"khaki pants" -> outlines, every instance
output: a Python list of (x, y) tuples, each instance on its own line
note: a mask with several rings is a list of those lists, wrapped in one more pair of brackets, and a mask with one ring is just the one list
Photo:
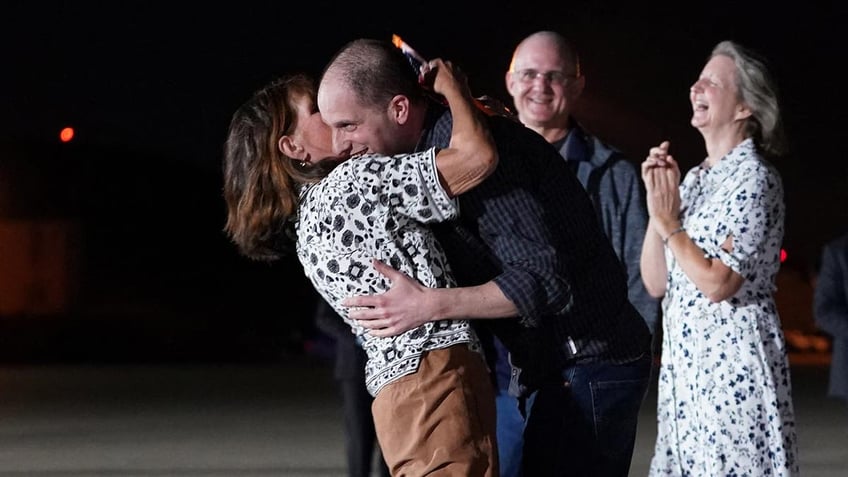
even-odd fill
[(416, 373), (401, 378), (380, 389), (372, 405), (377, 436), (385, 459), (394, 477), (447, 476), (476, 477), (495, 477), (499, 476), (496, 434), (496, 416), (493, 388), (482, 356), (471, 351), (465, 343), (427, 352), (422, 356), (420, 366)]

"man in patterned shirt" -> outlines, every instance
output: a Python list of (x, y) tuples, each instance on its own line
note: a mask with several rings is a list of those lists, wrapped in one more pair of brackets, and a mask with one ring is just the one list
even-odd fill
[[(432, 320), (475, 317), (482, 338), (492, 331), (509, 349), (513, 377), (510, 387), (527, 416), (525, 431), (524, 475), (628, 475), (641, 400), (648, 385), (651, 367), (650, 334), (644, 321), (628, 299), (625, 273), (603, 232), (585, 190), (555, 149), (535, 132), (508, 118), (489, 116), (489, 127), (498, 147), (499, 167), (480, 186), (460, 196), (461, 217), (445, 226), (434, 226), (461, 288), (428, 288), (383, 264), (376, 268), (393, 282), (389, 293), (348, 298), (343, 304), (362, 308), (349, 313), (376, 336), (391, 336)], [(336, 150), (349, 148), (392, 154), (446, 144), (453, 120), (442, 104), (423, 97), (418, 80), (406, 57), (390, 43), (360, 38), (344, 46), (328, 64), (319, 86), (318, 101), (323, 120), (333, 127)]]

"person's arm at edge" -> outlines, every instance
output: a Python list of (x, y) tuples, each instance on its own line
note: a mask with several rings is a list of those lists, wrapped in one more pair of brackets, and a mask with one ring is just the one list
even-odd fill
[(845, 271), (840, 268), (836, 252), (831, 245), (826, 245), (822, 254), (821, 269), (818, 276), (814, 293), (814, 315), (816, 323), (822, 330), (833, 336), (848, 337), (848, 298), (845, 294)]

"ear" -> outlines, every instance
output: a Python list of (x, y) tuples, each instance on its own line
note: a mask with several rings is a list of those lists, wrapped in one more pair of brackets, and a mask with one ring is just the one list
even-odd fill
[(278, 141), (277, 145), (280, 152), (288, 157), (301, 160), (305, 159), (306, 154), (304, 148), (297, 144), (291, 136), (287, 135), (283, 135)]
[(746, 103), (741, 103), (737, 106), (737, 110), (734, 117), (735, 120), (743, 120), (748, 118), (752, 116), (752, 112)]
[(507, 90), (510, 95), (514, 97), (517, 93), (514, 93), (513, 89), (515, 85), (515, 81), (514, 76), (511, 71), (507, 71), (505, 74), (505, 83)]
[(388, 107), (388, 113), (390, 118), (398, 124), (403, 124), (408, 121), (410, 114), (410, 103), (409, 98), (404, 95), (396, 95), (391, 100)]

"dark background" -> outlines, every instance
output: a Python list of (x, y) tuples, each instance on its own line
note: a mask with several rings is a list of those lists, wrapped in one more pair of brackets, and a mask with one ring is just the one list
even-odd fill
[[(587, 88), (579, 117), (589, 128), (640, 162), (651, 146), (669, 138), (674, 155), (687, 170), (705, 157), (700, 135), (689, 126), (688, 90), (716, 42), (729, 38), (758, 50), (768, 58), (779, 85), (792, 152), (778, 163), (785, 185), (787, 209), (785, 247), (790, 256), (784, 266), (808, 278), (824, 242), (846, 230), (848, 170), (843, 152), (845, 118), (844, 15), (833, 3), (795, 4), (791, 9), (764, 2), (714, 2), (667, 6), (580, 1), (520, 1), (501, 8), (465, 6), (462, 2), (214, 2), (182, 5), (177, 2), (7, 2), (0, 17), (0, 222), (66, 218), (79, 224), (77, 273), (72, 277), (73, 301), (63, 313), (24, 312), (0, 317), (0, 358), (7, 360), (267, 360), (299, 352), (312, 343), (311, 311), (316, 297), (293, 258), (269, 265), (241, 258), (223, 234), (224, 204), (221, 195), (221, 150), (231, 113), (258, 88), (279, 74), (300, 70), (318, 75), (327, 60), (343, 43), (358, 37), (390, 38), (395, 32), (426, 57), (440, 56), (462, 65), (475, 92), (509, 100), (502, 80), (515, 44), (528, 34), (541, 29), (557, 30), (574, 40), (582, 52)], [(59, 143), (58, 134), (64, 126), (73, 126), (78, 134), (70, 144)]]

